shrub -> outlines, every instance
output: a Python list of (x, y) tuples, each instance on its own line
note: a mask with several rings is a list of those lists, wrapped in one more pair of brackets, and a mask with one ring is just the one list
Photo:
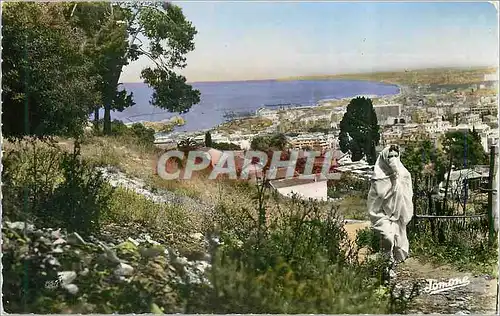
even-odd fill
[(359, 248), (368, 248), (369, 252), (376, 253), (380, 251), (380, 236), (372, 229), (368, 227), (358, 231), (356, 238), (356, 243)]
[(214, 253), (214, 260), (210, 278), (213, 289), (193, 290), (187, 296), (197, 298), (196, 304), (186, 312), (221, 313), (368, 313), (400, 312), (406, 305), (399, 303), (401, 299), (394, 291), (383, 286), (383, 272), (389, 263), (382, 261), (371, 261), (359, 262), (357, 250), (349, 241), (342, 221), (334, 208), (326, 212), (318, 203), (311, 201), (303, 201), (295, 197), (285, 207), (279, 207), (275, 214), (270, 214), (265, 186), (259, 186), (256, 194), (255, 209), (231, 209), (231, 205), (221, 203), (216, 211), (214, 231), (221, 235), (222, 244)]
[(225, 142), (217, 143), (213, 143), (212, 141), (211, 146), (211, 148), (224, 151), (225, 150), (239, 150), (241, 149), (240, 146), (232, 143), (223, 143)]
[(137, 139), (140, 144), (147, 145), (151, 145), (154, 143), (155, 139), (155, 132), (153, 129), (145, 127), (143, 124), (138, 123), (134, 123), (131, 127), (131, 130), (134, 135)]
[(100, 225), (100, 217), (108, 212), (111, 198), (112, 190), (110, 186), (102, 176), (101, 172), (94, 169), (87, 163), (80, 159), (80, 150), (77, 144), (73, 153), (63, 153), (60, 166), (62, 170), (64, 181), (52, 192), (52, 196), (42, 204), (42, 209), (48, 211), (44, 216), (53, 225), (66, 228), (69, 231), (77, 231), (82, 234), (86, 235), (99, 231)]
[(408, 235), (410, 242), (412, 252), (424, 260), (428, 260), (441, 264), (446, 263), (454, 266), (461, 270), (473, 270), (482, 273), (488, 273), (493, 274), (497, 272), (498, 250), (496, 239), (492, 244), (489, 244), (487, 233), (483, 227), (487, 227), (486, 222), (473, 222), (468, 224), (447, 222), (440, 225), (442, 227), (434, 227), (436, 231), (443, 230), (445, 237), (440, 240), (433, 232), (433, 229), (429, 223), (424, 221), (418, 223), (415, 228), (409, 225), (410, 229)]
[(41, 141), (33, 139), (28, 140), (15, 142), (13, 148), (7, 150), (3, 160), (4, 166), (4, 195), (3, 208), (8, 217), (14, 220), (24, 220), (29, 219), (40, 225), (50, 227), (62, 227), (72, 231), (77, 231), (85, 235), (90, 233), (99, 231), (99, 217), (108, 211), (112, 190), (102, 177), (99, 171), (80, 159), (80, 153), (78, 143), (76, 145), (73, 153), (64, 152), (51, 141)]
[[(124, 138), (136, 143), (136, 144), (149, 147), (154, 145), (155, 135), (155, 130), (151, 128), (146, 127), (141, 123), (135, 123), (130, 126), (125, 125), (122, 121), (116, 120), (111, 121), (111, 135)], [(102, 131), (98, 131), (96, 135), (102, 135)], [(98, 126), (101, 126), (103, 121), (101, 119)]]

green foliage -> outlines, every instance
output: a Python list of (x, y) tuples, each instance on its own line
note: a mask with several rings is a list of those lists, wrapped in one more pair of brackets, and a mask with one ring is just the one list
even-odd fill
[(346, 172), (342, 174), (340, 180), (328, 180), (328, 196), (334, 198), (344, 197), (350, 195), (367, 196), (370, 186), (370, 182), (366, 180), (358, 178), (350, 172)]
[[(92, 62), (81, 49), (81, 45), (85, 40), (85, 35), (81, 30), (73, 29), (66, 19), (62, 5), (58, 3), (31, 3), (18, 2), (6, 4), (3, 8), (2, 21), (3, 28), (2, 51), (2, 112), (3, 132), (7, 136), (38, 135), (74, 135), (81, 134), (95, 103), (100, 97), (94, 86), (95, 74), (92, 69)], [(25, 127), (25, 118), (29, 125)], [(28, 105), (28, 113), (24, 110)]]
[[(155, 66), (143, 69), (141, 75), (145, 82), (154, 89), (151, 104), (173, 112), (184, 112), (199, 101), (200, 93), (185, 82), (186, 78), (173, 72), (186, 67), (185, 55), (194, 49), (194, 38), (196, 30), (183, 14), (181, 8), (175, 5), (164, 5), (158, 2), (149, 4), (92, 2), (88, 3), (11, 3), (4, 10), (3, 76), (4, 106), (4, 130), (7, 135), (25, 135), (24, 117), (29, 116), (30, 125), (28, 134), (71, 134), (81, 132), (81, 128), (87, 121), (89, 114), (94, 111), (98, 122), (98, 110), (104, 106), (104, 130), (106, 134), (111, 134), (111, 110), (122, 111), (126, 108), (134, 105), (131, 94), (119, 89), (119, 78), (124, 66), (142, 56), (151, 60)], [(25, 99), (29, 105), (29, 115), (24, 110)], [(146, 38), (150, 47), (143, 46), (141, 38)]]
[(109, 204), (110, 211), (101, 219), (106, 223), (116, 223), (120, 222), (133, 223), (137, 223), (149, 229), (152, 233), (153, 238), (162, 238), (165, 236), (176, 236), (169, 239), (171, 246), (183, 246), (184, 236), (195, 232), (190, 230), (188, 223), (190, 222), (182, 207), (169, 205), (160, 203), (156, 203), (132, 191), (121, 188), (117, 188), (114, 192), (111, 200)]
[(6, 185), (4, 191), (5, 200), (3, 206), (5, 213), (12, 219), (24, 220), (28, 218), (38, 224), (48, 227), (61, 227), (71, 231), (77, 231), (84, 235), (99, 231), (100, 225), (99, 218), (108, 211), (112, 191), (99, 172), (81, 159), (78, 145), (73, 153), (63, 152), (52, 143), (40, 143), (33, 139), (28, 142), (18, 142), (17, 147), (7, 151), (4, 157), (4, 181)]
[(378, 253), (380, 250), (380, 241), (381, 241), (380, 237), (375, 231), (368, 227), (358, 231), (356, 238), (356, 243), (359, 248), (368, 248), (371, 253)]
[[(117, 120), (113, 120), (111, 126), (111, 136), (123, 137), (136, 143), (136, 144), (148, 147), (153, 147), (155, 139), (155, 133), (154, 129), (147, 127), (140, 123), (133, 123), (130, 127), (126, 125), (121, 121)], [(101, 134), (100, 132), (97, 132), (97, 136)], [(99, 122), (102, 123), (102, 120)]]
[(205, 146), (208, 147), (212, 147), (213, 144), (212, 141), (211, 135), (209, 131), (207, 131), (205, 135)]
[(93, 169), (91, 165), (81, 160), (79, 147), (75, 147), (75, 151), (71, 154), (67, 153), (63, 153), (61, 162), (62, 174), (64, 180), (55, 190), (52, 197), (41, 206), (48, 214), (44, 214), (49, 222), (57, 227), (63, 227), (70, 231), (76, 231), (83, 235), (87, 235), (99, 231), (101, 214), (106, 214), (109, 210), (109, 202), (111, 198), (112, 191), (100, 172)]
[(229, 205), (224, 204), (219, 205), (216, 226), (221, 235), (223, 244), (215, 253), (215, 259), (210, 275), (214, 289), (196, 293), (198, 300), (194, 308), (186, 312), (223, 313), (374, 313), (395, 312), (397, 299), (390, 300), (390, 290), (382, 287), (382, 272), (387, 263), (376, 261), (358, 262), (357, 251), (349, 241), (341, 219), (335, 210), (326, 211), (313, 201), (301, 201), (296, 197), (282, 209), (275, 210), (276, 214), (270, 214), (266, 206), (267, 195), (265, 186), (259, 186), (256, 195), (256, 210), (249, 208), (232, 213)]
[[(498, 253), (497, 240), (491, 246), (488, 241), (488, 235), (486, 219), (480, 221), (476, 220), (470, 220), (466, 222), (459, 220), (448, 221), (433, 225), (427, 221), (419, 221), (414, 229), (410, 223), (408, 236), (414, 254), (420, 258), (439, 264), (450, 264), (462, 270), (466, 270), (492, 274), (497, 269)], [(439, 238), (439, 231), (445, 231), (444, 238)]]
[[(68, 18), (68, 22), (74, 27), (82, 30), (86, 36), (86, 40), (84, 44), (85, 53), (93, 60), (93, 69), (99, 78), (95, 82), (96, 88), (100, 91), (102, 98), (98, 104), (109, 103), (111, 110), (123, 111), (126, 108), (135, 104), (132, 100), (132, 94), (127, 94), (125, 90), (118, 91), (118, 82), (113, 79), (120, 74), (123, 66), (127, 65), (128, 61), (126, 56), (128, 49), (128, 32), (125, 26), (116, 22), (130, 19), (130, 13), (117, 5), (104, 2), (94, 2), (92, 3), (71, 3), (65, 5), (65, 13)], [(112, 5), (112, 17), (110, 17), (110, 11)]]
[(339, 141), (340, 149), (344, 152), (350, 151), (352, 156), (352, 161), (357, 161), (361, 159), (366, 155), (367, 161), (372, 164), (377, 160), (375, 148), (379, 143), (380, 139), (380, 133), (376, 114), (371, 100), (363, 97), (358, 97), (351, 100), (347, 107), (347, 110), (340, 123), (340, 128)]
[(251, 146), (253, 150), (261, 151), (276, 150), (281, 150), (285, 149), (288, 143), (287, 138), (284, 134), (281, 133), (268, 136), (258, 136), (252, 139)]
[(155, 140), (155, 136), (154, 135), (155, 133), (153, 129), (145, 127), (143, 124), (138, 123), (134, 123), (131, 127), (131, 131), (141, 144), (147, 144), (151, 145), (153, 144)]
[(213, 280), (217, 286), (218, 295), (211, 299), (212, 308), (219, 313), (252, 313), (293, 314), (302, 313), (313, 314), (328, 313), (334, 314), (369, 313), (384, 313), (387, 309), (387, 298), (378, 296), (376, 288), (360, 276), (355, 269), (342, 269), (337, 266), (331, 266), (328, 262), (317, 259), (312, 262), (317, 270), (307, 277), (302, 277), (293, 271), (288, 263), (280, 261), (265, 271), (259, 272), (247, 266), (228, 261), (216, 264), (213, 273)]
[(446, 158), (442, 150), (441, 150), (434, 145), (431, 140), (427, 139), (418, 143), (412, 143), (405, 147), (405, 151), (401, 156), (401, 161), (410, 173), (415, 181), (420, 181), (423, 177), (428, 176), (436, 177), (440, 181), (444, 180), (444, 177), (449, 159)]
[(443, 145), (444, 151), (449, 158), (451, 155), (452, 163), (458, 168), (467, 168), (471, 166), (485, 164), (488, 162), (488, 156), (481, 144), (480, 138), (476, 132), (447, 132), (443, 141)]
[(218, 150), (239, 150), (241, 149), (240, 146), (232, 143), (225, 143), (221, 142), (223, 143), (212, 143), (212, 145), (211, 147)]

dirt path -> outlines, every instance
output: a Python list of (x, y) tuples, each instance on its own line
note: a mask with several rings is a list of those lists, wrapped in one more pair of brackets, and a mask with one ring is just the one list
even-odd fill
[[(455, 314), (469, 314), (473, 313), (490, 314), (495, 314), (496, 308), (496, 301), (497, 279), (487, 275), (477, 275), (467, 272), (460, 272), (451, 266), (445, 265), (436, 266), (430, 263), (425, 263), (421, 262), (416, 258), (410, 258), (397, 267), (397, 275), (394, 281), (398, 288), (402, 288), (409, 292), (413, 283), (418, 282), (423, 290), (428, 284), (428, 279), (433, 279), (439, 282), (447, 281), (453, 278), (462, 278), (467, 275), (470, 283), (465, 286), (434, 294), (421, 293), (412, 303), (409, 313), (419, 314), (426, 313)], [(350, 221), (345, 224), (346, 230), (351, 241), (355, 241), (356, 235), (359, 230), (370, 226), (370, 221)], [(364, 257), (365, 253), (363, 251), (360, 255)]]
[(423, 288), (427, 286), (429, 279), (433, 279), (439, 282), (446, 282), (450, 279), (455, 278), (462, 278), (468, 275), (469, 284), (464, 286), (439, 293), (433, 294), (422, 293), (415, 299), (410, 309), (410, 313), (439, 313), (454, 314), (458, 313), (463, 314), (477, 313), (486, 314), (495, 314), (496, 306), (496, 295), (497, 279), (487, 275), (477, 275), (467, 272), (460, 272), (453, 268), (446, 265), (436, 266), (430, 263), (422, 263), (416, 258), (410, 258), (405, 262), (397, 267), (397, 275), (395, 281), (398, 286), (406, 289), (410, 289), (413, 282), (419, 282)]

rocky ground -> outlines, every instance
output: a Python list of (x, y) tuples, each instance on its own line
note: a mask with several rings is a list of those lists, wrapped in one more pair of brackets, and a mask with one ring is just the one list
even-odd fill
[(103, 175), (113, 187), (121, 187), (133, 191), (138, 194), (139, 194), (156, 203), (164, 203), (172, 205), (182, 205), (187, 211), (202, 212), (208, 212), (212, 210), (214, 206), (209, 204), (204, 201), (175, 193), (165, 190), (157, 189), (153, 189), (146, 184), (142, 179), (131, 177), (120, 171), (115, 168), (107, 167), (109, 168), (99, 168)]
[[(75, 232), (69, 234), (61, 230), (38, 228), (32, 225), (26, 225), (22, 222), (3, 222), (2, 234), (4, 261), (4, 267), (8, 266), (6, 273), (19, 273), (21, 259), (28, 258), (30, 263), (35, 266), (25, 271), (34, 284), (42, 284), (49, 295), (62, 295), (60, 299), (55, 298), (51, 303), (61, 305), (69, 296), (81, 302), (79, 310), (71, 312), (91, 313), (112, 312), (123, 308), (118, 306), (110, 306), (109, 310), (94, 306), (99, 299), (89, 297), (90, 293), (117, 296), (133, 287), (150, 285), (149, 294), (156, 297), (157, 307), (170, 311), (184, 312), (175, 291), (168, 290), (175, 286), (190, 284), (210, 284), (205, 275), (205, 270), (210, 267), (209, 244), (217, 243), (217, 240), (206, 240), (202, 234), (194, 234), (190, 237), (207, 251), (194, 258), (188, 258), (175, 249), (152, 239), (150, 235), (140, 229), (127, 231), (124, 235), (112, 227), (105, 227), (100, 237), (89, 236), (85, 239)], [(5, 305), (15, 310), (15, 298), (6, 294)], [(6, 283), (4, 289), (23, 291), (18, 284)], [(48, 311), (54, 311), (55, 307), (47, 303)], [(15, 276), (5, 277), (5, 280), (17, 280)], [(64, 306), (55, 309), (60, 312), (65, 312)]]

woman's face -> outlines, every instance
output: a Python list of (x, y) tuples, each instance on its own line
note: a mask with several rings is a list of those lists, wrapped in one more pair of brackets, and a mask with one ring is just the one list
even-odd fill
[(388, 163), (390, 167), (394, 170), (398, 169), (397, 168), (397, 166), (396, 162), (399, 156), (399, 154), (397, 151), (391, 150), (388, 155)]
[(400, 155), (399, 154), (397, 151), (391, 150), (390, 152), (389, 150), (388, 159), (389, 160), (391, 160), (391, 158), (396, 158)]

